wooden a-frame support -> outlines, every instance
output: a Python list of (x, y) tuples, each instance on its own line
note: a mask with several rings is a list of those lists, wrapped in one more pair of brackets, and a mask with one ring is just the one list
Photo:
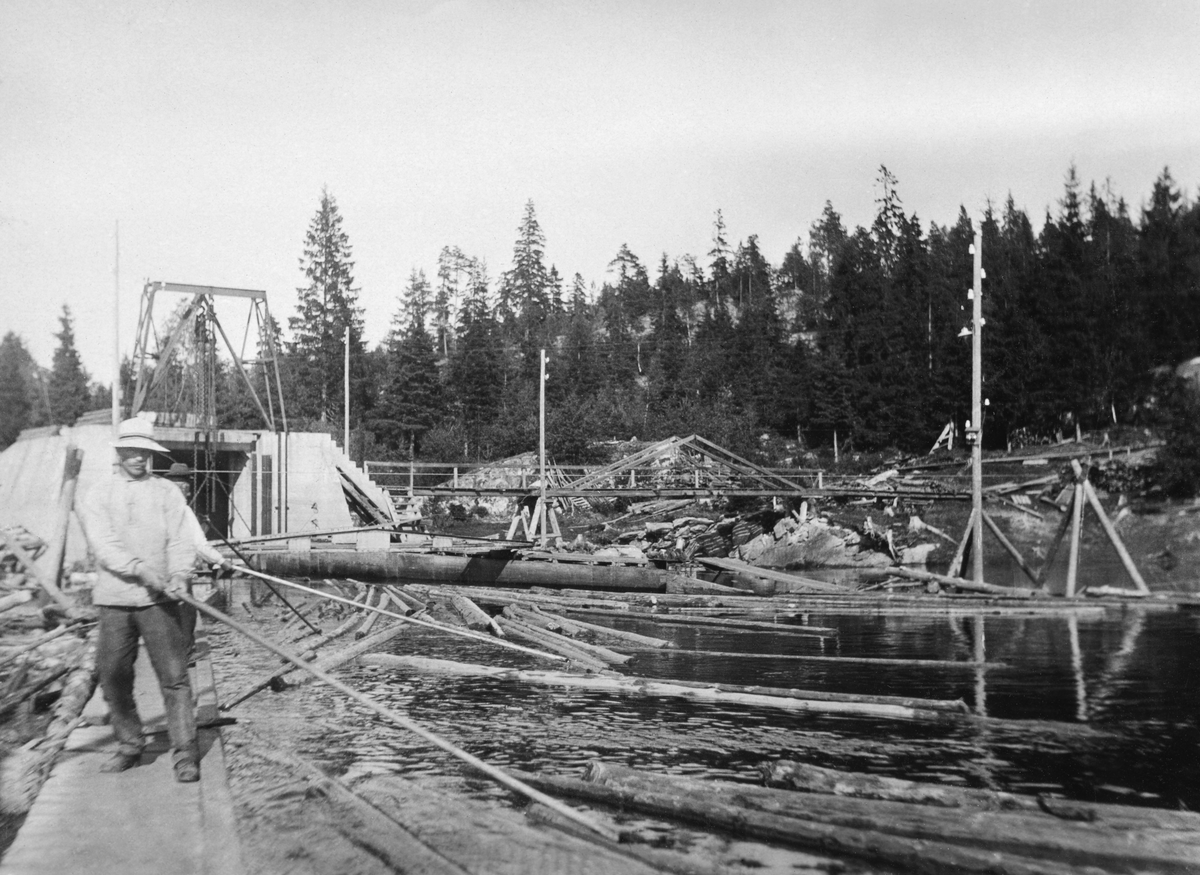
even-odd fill
[(552, 542), (557, 548), (562, 546), (562, 535), (555, 509), (555, 501), (550, 499), (543, 515), (542, 500), (539, 496), (532, 511), (524, 505), (519, 505), (512, 518), (506, 537), (510, 541), (515, 540), (519, 529), (523, 531), (525, 541), (538, 542), (540, 538), (542, 520), (545, 520), (546, 529), (545, 533), (547, 540)]
[[(1040, 570), (1035, 573), (1015, 547), (1002, 533), (990, 515), (983, 511), (984, 523), (1023, 571), (1044, 593), (1047, 589), (1046, 579), (1068, 530), (1071, 534), (1069, 544), (1068, 565), (1065, 595), (1072, 598), (1077, 594), (1079, 555), (1085, 504), (1091, 506), (1139, 594), (1147, 595), (1150, 591), (1078, 461), (1071, 460), (1075, 481), (1070, 509), (1064, 516), (1057, 530)], [(959, 577), (970, 550), (975, 514), (973, 509), (947, 574), (952, 577)], [(1085, 583), (1079, 593), (1088, 588)]]

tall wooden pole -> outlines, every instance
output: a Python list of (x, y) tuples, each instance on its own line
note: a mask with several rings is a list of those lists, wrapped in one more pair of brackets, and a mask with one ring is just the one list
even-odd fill
[(348, 458), (350, 454), (349, 434), (350, 424), (350, 326), (346, 325), (344, 335), (345, 346), (344, 365), (344, 450)]
[(120, 298), (119, 287), (119, 219), (115, 224), (114, 294), (113, 305), (113, 362), (114, 372), (111, 393), (111, 412), (112, 424), (115, 434), (119, 426), (121, 402), (121, 392), (120, 373), (121, 369), (120, 354), (120, 329), (119, 302)]
[(540, 547), (544, 550), (547, 545), (546, 467), (545, 412), (546, 355), (544, 348), (539, 350), (540, 373), (539, 386), (539, 419), (540, 493), (540, 516), (538, 522)]
[(983, 421), (981, 343), (982, 313), (982, 235), (977, 231), (971, 249), (973, 256), (972, 363), (972, 415), (971, 430), (974, 439), (972, 445), (972, 493), (974, 518), (973, 539), (973, 578), (975, 583), (983, 583), (983, 532), (984, 528), (982, 486), (982, 431)]

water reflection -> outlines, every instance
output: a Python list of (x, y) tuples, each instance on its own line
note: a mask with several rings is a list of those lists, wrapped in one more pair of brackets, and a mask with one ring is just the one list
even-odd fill
[[(1031, 793), (1050, 792), (1077, 799), (1200, 809), (1200, 699), (1194, 693), (1200, 670), (1200, 623), (1188, 612), (1130, 610), (1046, 616), (912, 616), (812, 611), (808, 622), (838, 628), (838, 638), (826, 640), (700, 627), (661, 625), (642, 618), (614, 618), (611, 625), (671, 640), (681, 649), (640, 653), (620, 671), (629, 675), (693, 681), (963, 700), (975, 714), (1003, 720), (932, 723), (801, 713), (672, 699), (636, 698), (527, 685), (497, 678), (443, 677), (360, 666), (342, 673), (352, 685), (495, 765), (577, 775), (587, 761), (597, 759), (666, 771), (756, 783), (760, 766), (783, 757), (825, 766), (913, 779)], [(308, 753), (343, 769), (387, 769), (407, 775), (459, 769), (449, 757), (407, 733), (379, 727), (369, 715), (332, 692), (311, 687), (311, 695), (324, 697), (328, 716), (305, 737)], [(415, 628), (388, 645), (391, 652), (521, 668), (548, 668), (530, 657)], [(958, 661), (961, 665), (922, 666), (792, 661), (790, 653)], [(756, 654), (751, 658), (716, 656), (685, 650)]]

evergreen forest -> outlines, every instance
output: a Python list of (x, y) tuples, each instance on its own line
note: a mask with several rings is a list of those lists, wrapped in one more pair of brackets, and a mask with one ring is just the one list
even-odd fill
[[(511, 262), (493, 277), (486, 262), (447, 244), (429, 273), (421, 266), (399, 279), (388, 337), (374, 349), (365, 344), (352, 244), (333, 194), (324, 190), (303, 242), (300, 285), (283, 328), (274, 324), (290, 428), (341, 433), (346, 328), (350, 338), (352, 455), (357, 459), (491, 460), (537, 448), (540, 350), (546, 349), (547, 441), (558, 463), (589, 462), (597, 441), (698, 433), (737, 452), (753, 454), (785, 442), (818, 452), (838, 441), (844, 450), (927, 452), (948, 422), (960, 432), (970, 415), (972, 242), (977, 231), (983, 239), (984, 446), (1018, 446), (1090, 430), (1154, 424), (1167, 375), (1200, 353), (1200, 201), (1190, 199), (1165, 168), (1136, 209), (1104, 185), (1084, 184), (1069, 167), (1061, 196), (1038, 224), (1013, 203), (989, 204), (977, 226), (964, 208), (946, 225), (906, 212), (895, 177), (879, 168), (875, 217), (869, 227), (847, 228), (831, 203), (785, 253), (764, 254), (755, 235), (732, 242), (717, 210), (709, 250), (701, 255), (638, 254), (621, 245), (599, 286), (578, 274), (565, 277), (545, 258), (546, 238), (531, 200), (518, 220)], [(64, 309), (60, 346), (49, 374), (38, 375), (16, 334), (0, 342), (0, 440), (9, 443), (22, 426), (68, 421), (109, 396), (89, 383), (74, 351), (70, 313)], [(221, 427), (262, 427), (256, 409), (227, 365), (216, 388)]]

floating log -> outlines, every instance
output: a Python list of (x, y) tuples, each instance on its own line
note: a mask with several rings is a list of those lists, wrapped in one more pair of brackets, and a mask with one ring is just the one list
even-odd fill
[(598, 637), (607, 639), (627, 645), (631, 644), (639, 646), (660, 649), (675, 647), (674, 643), (668, 640), (653, 637), (575, 619), (567, 621), (556, 614), (546, 612), (537, 606), (533, 604), (531, 614), (539, 614), (569, 623), (592, 633)]
[(665, 652), (671, 656), (680, 655), (690, 655), (710, 657), (752, 659), (768, 659), (782, 661), (816, 662), (873, 665), (884, 667), (901, 666), (946, 669), (996, 670), (1008, 667), (1006, 663), (998, 662), (989, 662), (873, 657), (828, 656), (801, 654), (785, 654), (754, 652), (730, 652), (676, 648)]
[(552, 652), (581, 668), (593, 671), (600, 671), (606, 669), (607, 663), (577, 646), (563, 637), (542, 629), (502, 617), (500, 623), (507, 636), (532, 642), (541, 648)]
[(725, 593), (736, 594), (744, 594), (745, 590), (705, 580), (695, 577), (673, 574), (666, 577), (665, 589), (668, 594), (721, 594)]
[(588, 633), (586, 629), (580, 624), (556, 614), (544, 612), (535, 606), (525, 607), (516, 604), (512, 604), (505, 607), (501, 612), (506, 616), (573, 638)]
[(384, 706), (367, 696), (349, 687), (323, 670), (304, 662), (298, 656), (246, 627), (207, 604), (185, 594), (180, 594), (180, 601), (191, 605), (204, 614), (224, 624), (291, 663), (384, 719), (405, 729), (471, 766), (493, 780), (531, 800), (541, 802), (578, 823), (604, 836), (615, 840), (617, 836), (612, 830), (533, 788), (513, 778), (503, 771), (485, 762), (418, 724), (396, 710)]
[(419, 599), (412, 595), (407, 591), (407, 587), (399, 587), (387, 585), (384, 588), (396, 599), (407, 607), (411, 613), (415, 613), (426, 610), (428, 607), (427, 602)]
[(762, 770), (764, 781), (769, 787), (813, 793), (979, 811), (1011, 811), (1044, 812), (1062, 816), (1062, 809), (1070, 808), (1074, 818), (1121, 830), (1149, 828), (1174, 829), (1200, 833), (1200, 813), (1123, 805), (1088, 803), (982, 789), (930, 783), (823, 768), (791, 760), (780, 760), (765, 765)]
[(467, 627), (478, 631), (486, 630), (500, 637), (504, 636), (503, 631), (494, 619), (468, 598), (460, 594), (453, 594), (450, 598), (450, 602), (456, 613), (460, 616)]
[(931, 581), (965, 590), (1009, 598), (1037, 598), (1043, 594), (1038, 590), (1001, 586), (937, 574), (899, 566), (892, 566), (882, 569), (867, 569), (863, 571), (863, 578), (876, 579), (889, 575), (916, 580)]
[(489, 677), (530, 684), (578, 689), (620, 696), (678, 698), (696, 702), (727, 705), (733, 704), (797, 712), (819, 713), (907, 720), (951, 720), (951, 712), (885, 703), (799, 698), (736, 691), (736, 687), (725, 685), (726, 689), (679, 684), (671, 680), (628, 677), (607, 672), (602, 675), (581, 675), (549, 671), (509, 669), (421, 657), (373, 654), (363, 657), (363, 663), (451, 676)]
[[(361, 639), (367, 636), (375, 624), (382, 615), (376, 612), (367, 612), (367, 616), (362, 621), (360, 626), (355, 631), (353, 636), (357, 639)], [(380, 590), (380, 596), (376, 606), (384, 609), (388, 609), (392, 600), (390, 594), (385, 590)]]
[(1193, 873), (1195, 860), (1200, 859), (1200, 832), (1171, 829), (1139, 828), (1123, 834), (1108, 825), (1102, 826), (1029, 812), (952, 810), (903, 802), (869, 800), (750, 787), (727, 781), (710, 781), (651, 774), (621, 766), (593, 762), (588, 768), (588, 780), (634, 792), (685, 794), (745, 807), (744, 811), (786, 816), (800, 822), (843, 827), (863, 827), (891, 836), (961, 845), (972, 849), (1028, 856), (1043, 862), (1121, 868), (1153, 867), (1154, 872)]
[(390, 869), (399, 872), (418, 872), (424, 875), (464, 875), (465, 870), (415, 837), (400, 824), (311, 763), (294, 754), (280, 750), (277, 744), (264, 742), (254, 745), (253, 754), (278, 765), (305, 778), (310, 793), (328, 798), (330, 802), (349, 809), (355, 816), (339, 820), (337, 828), (354, 844), (364, 849)]
[[(634, 618), (662, 624), (711, 626), (735, 631), (754, 632), (766, 632), (822, 638), (837, 637), (837, 630), (830, 627), (805, 626), (710, 617), (684, 616), (673, 614), (640, 612), (629, 614)], [(586, 615), (611, 615), (611, 612), (606, 612), (580, 608), (566, 607), (563, 612), (570, 614), (580, 613)]]
[(504, 617), (509, 621), (514, 621), (523, 628), (529, 628), (541, 630), (553, 641), (561, 640), (570, 646), (580, 650), (592, 657), (610, 665), (619, 665), (628, 662), (630, 657), (605, 647), (574, 639), (553, 631), (542, 626), (530, 622), (523, 617), (517, 615), (517, 611), (510, 607), (505, 609)]
[(1058, 863), (1046, 864), (1020, 856), (957, 846), (936, 840), (929, 841), (893, 836), (867, 828), (832, 825), (747, 808), (742, 805), (712, 798), (706, 789), (696, 796), (667, 786), (656, 791), (630, 788), (592, 780), (591, 766), (586, 780), (520, 772), (521, 780), (544, 791), (597, 802), (625, 810), (635, 810), (661, 817), (685, 820), (728, 833), (817, 851), (823, 854), (838, 854), (865, 859), (923, 875), (960, 875), (967, 872), (982, 875), (1066, 875), (1084, 871)]
[[(353, 614), (330, 632), (322, 635), (307, 644), (306, 650), (301, 654), (306, 661), (312, 661), (316, 659), (316, 650), (328, 643), (347, 634), (364, 619), (360, 614)], [(368, 591), (364, 600), (364, 606), (369, 605), (370, 595)]]
[[(767, 568), (760, 568), (735, 559), (709, 557), (695, 559), (701, 564), (743, 577), (761, 579), (818, 592), (845, 593), (847, 588), (837, 585)], [(772, 587), (765, 594), (773, 593), (776, 589)]]
[[(317, 661), (315, 665), (322, 671), (329, 671), (388, 642), (407, 628), (402, 624), (396, 624), (356, 643)], [(221, 706), (221, 710), (229, 710), (265, 689), (280, 685), (289, 673), (294, 671), (294, 666), (286, 666), (253, 683)]]
[(725, 692), (756, 694), (825, 701), (863, 702), (873, 704), (892, 705), (922, 710), (943, 711), (955, 714), (970, 714), (970, 709), (963, 700), (941, 700), (907, 697), (854, 694), (791, 688), (781, 688), (752, 685), (747, 686), (717, 683), (713, 684), (693, 681), (670, 680), (670, 683), (688, 687), (714, 689)]
[[(460, 637), (467, 637), (493, 645), (553, 660), (563, 660), (562, 656), (541, 652), (465, 629), (458, 629), (448, 625), (388, 611), (370, 606), (367, 610), (377, 611), (404, 622), (451, 633)], [(355, 607), (359, 606), (355, 602), (290, 581), (265, 574), (249, 568), (238, 569), (241, 573), (271, 581), (292, 589), (297, 589), (330, 600)]]

